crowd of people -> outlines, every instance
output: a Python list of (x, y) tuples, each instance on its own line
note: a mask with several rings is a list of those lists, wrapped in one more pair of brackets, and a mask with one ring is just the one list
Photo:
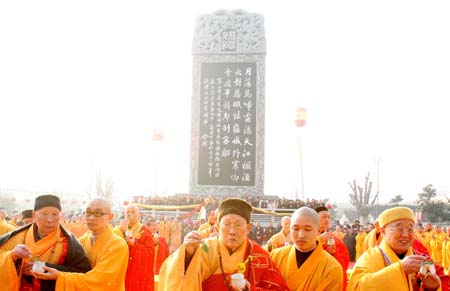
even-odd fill
[[(450, 250), (450, 228), (443, 230), (437, 225), (418, 223), (412, 209), (405, 207), (393, 207), (382, 212), (374, 224), (361, 224), (357, 219), (351, 224), (342, 225), (336, 220), (332, 223), (330, 208), (318, 201), (307, 201), (290, 215), (282, 217), (279, 224), (263, 226), (251, 220), (256, 201), (243, 199), (248, 197), (223, 197), (208, 204), (207, 220), (180, 219), (181, 217), (155, 217), (143, 215), (136, 203), (125, 206), (122, 213), (115, 217), (112, 211), (112, 202), (103, 198), (92, 198), (83, 212), (65, 215), (58, 197), (54, 195), (41, 195), (36, 198), (34, 208), (8, 213), (6, 209), (0, 208), (0, 280), (3, 290), (63, 290), (67, 291), (110, 290), (125, 291), (140, 290), (227, 290), (380, 290), (388, 285), (395, 290), (449, 290)], [(186, 198), (190, 204), (198, 204), (198, 197)], [(349, 268), (353, 261), (355, 267)]]
[(210, 195), (204, 195), (180, 194), (166, 197), (158, 196), (134, 196), (131, 202), (136, 203), (150, 205), (174, 205), (178, 206), (185, 205), (194, 205), (202, 203), (204, 201), (208, 201), (208, 203), (215, 207), (218, 207), (219, 202), (227, 198), (238, 197), (248, 202), (252, 207), (272, 209), (297, 209), (304, 206), (314, 207), (317, 205), (323, 205), (326, 201), (319, 199), (311, 199), (307, 198), (307, 200), (282, 198), (276, 196), (258, 195), (225, 195), (218, 197), (214, 197)]

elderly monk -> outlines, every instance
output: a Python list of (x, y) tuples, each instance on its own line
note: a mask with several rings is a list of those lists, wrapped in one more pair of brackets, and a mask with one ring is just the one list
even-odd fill
[(5, 235), (0, 238), (0, 274), (1, 290), (55, 290), (55, 280), (44, 281), (34, 278), (32, 272), (33, 260), (45, 261), (46, 266), (62, 271), (73, 272), (88, 272), (91, 268), (89, 261), (82, 247), (77, 240), (74, 235), (66, 231), (59, 223), (61, 208), (60, 200), (57, 196), (51, 195), (42, 195), (35, 198), (34, 210), (33, 214), (35, 221)]
[(282, 275), (286, 280), (289, 290), (304, 291), (302, 290), (319, 291), (341, 291), (343, 288), (342, 266), (329, 253), (322, 249), (322, 245), (317, 239), (319, 234), (320, 220), (319, 216), (315, 210), (308, 207), (302, 207), (294, 212), (291, 218), (290, 232), (295, 244), (293, 245), (275, 249), (271, 253), (271, 257), (275, 263), (279, 268)]
[(123, 223), (115, 228), (114, 232), (121, 237), (127, 242), (129, 250), (129, 256), (125, 284), (125, 289), (128, 291), (150, 291), (154, 290), (154, 245), (153, 236), (149, 228), (139, 222), (140, 218), (140, 212), (138, 207), (134, 204), (128, 204), (125, 209), (125, 219)]
[(380, 245), (369, 249), (359, 258), (355, 265), (348, 284), (347, 290), (382, 290), (385, 288), (392, 290), (440, 290), (441, 283), (438, 275), (431, 273), (424, 275), (419, 272), (421, 265), (427, 258), (421, 255), (414, 255), (412, 245), (415, 238), (414, 230), (415, 222), (415, 216), (412, 210), (406, 207), (395, 207), (386, 210), (381, 213), (378, 219), (381, 233), (384, 237)]
[(319, 206), (314, 209), (319, 214), (320, 222), (320, 226), (319, 233), (320, 231), (319, 241), (322, 245), (323, 249), (329, 253), (341, 264), (343, 272), (342, 271), (343, 281), (343, 289), (344, 291), (347, 283), (347, 275), (346, 271), (348, 267), (350, 259), (349, 253), (347, 248), (343, 241), (337, 237), (336, 237), (329, 231), (331, 216), (327, 207), (323, 206)]
[(47, 273), (39, 273), (33, 272), (35, 276), (42, 279), (56, 279), (56, 291), (125, 291), (125, 277), (128, 259), (128, 248), (126, 242), (112, 231), (108, 224), (113, 219), (113, 215), (111, 212), (112, 202), (103, 198), (94, 198), (88, 204), (85, 214), (89, 230), (79, 239), (81, 244), (85, 250), (93, 269), (85, 274), (65, 272), (60, 272), (54, 268), (44, 267)]
[(292, 244), (293, 240), (290, 234), (290, 229), (291, 217), (287, 216), (283, 216), (281, 219), (281, 224), (282, 228), (279, 232), (275, 234), (268, 240), (266, 244), (266, 248), (269, 252), (273, 249), (281, 247)]
[[(267, 253), (257, 244), (251, 241), (248, 237), (251, 225), (252, 206), (242, 199), (232, 198), (222, 201), (218, 208), (219, 236), (204, 240), (197, 231), (190, 232), (186, 235), (183, 245), (168, 258), (161, 268), (159, 286), (159, 291), (196, 290), (210, 291), (249, 290), (288, 290), (284, 280)], [(230, 276), (238, 272), (245, 277), (245, 289), (232, 288)]]

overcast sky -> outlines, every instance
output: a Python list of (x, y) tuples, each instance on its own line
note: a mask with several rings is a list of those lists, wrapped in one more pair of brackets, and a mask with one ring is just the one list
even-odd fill
[[(157, 192), (167, 194), (189, 192), (189, 170), (192, 70), (191, 46), (196, 16), (222, 9), (232, 10), (238, 8), (264, 15), (267, 44), (266, 67), (266, 131), (265, 194), (295, 197), (301, 186), (297, 141), (301, 135), (304, 160), (304, 181), (306, 197), (329, 198), (334, 201), (347, 202), (350, 180), (357, 179), (361, 185), (365, 175), (370, 172), (376, 192), (376, 160), (380, 160), (379, 169), (380, 203), (400, 194), (408, 201), (415, 200), (423, 187), (431, 183), (442, 196), (450, 196), (450, 153), (448, 101), (450, 96), (450, 3), (445, 1), (287, 1), (284, 5), (276, 1), (209, 1), (4, 1), (0, 2), (0, 188), (33, 191), (65, 191), (83, 194), (94, 188), (97, 173), (113, 181), (117, 194), (124, 196)], [(307, 107), (309, 120), (301, 131), (294, 126), (296, 106)], [(165, 138), (163, 142), (151, 141), (155, 128), (161, 128)]]

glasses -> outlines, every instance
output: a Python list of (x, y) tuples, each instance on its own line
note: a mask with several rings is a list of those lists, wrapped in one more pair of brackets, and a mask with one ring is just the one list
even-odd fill
[(387, 228), (396, 233), (400, 233), (402, 234), (405, 230), (407, 233), (408, 234), (413, 234), (415, 230), (413, 229), (415, 228), (409, 227), (405, 227), (407, 228), (401, 227), (389, 227)]
[(37, 213), (36, 215), (38, 219), (44, 219), (49, 220), (47, 219), (55, 220), (60, 218), (60, 215), (58, 214), (45, 214), (39, 213), (39, 214)]
[(98, 218), (105, 215), (110, 214), (110, 213), (98, 211), (91, 212), (87, 211), (85, 214), (86, 217), (94, 216), (94, 217)]

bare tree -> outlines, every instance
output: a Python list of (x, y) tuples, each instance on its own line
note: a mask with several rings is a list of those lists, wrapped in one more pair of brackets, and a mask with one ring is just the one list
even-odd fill
[(353, 192), (349, 194), (350, 202), (356, 208), (359, 217), (364, 219), (367, 218), (376, 200), (378, 193), (373, 198), (371, 197), (372, 181), (369, 180), (370, 174), (369, 172), (365, 178), (364, 187), (358, 186), (355, 179), (353, 182), (348, 182), (349, 185), (352, 191)]
[(98, 173), (97, 176), (97, 181), (96, 188), (97, 196), (106, 198), (107, 199), (111, 199), (114, 191), (114, 186), (112, 181), (110, 177), (108, 178), (107, 179), (105, 185), (103, 185), (101, 175), (101, 173)]

